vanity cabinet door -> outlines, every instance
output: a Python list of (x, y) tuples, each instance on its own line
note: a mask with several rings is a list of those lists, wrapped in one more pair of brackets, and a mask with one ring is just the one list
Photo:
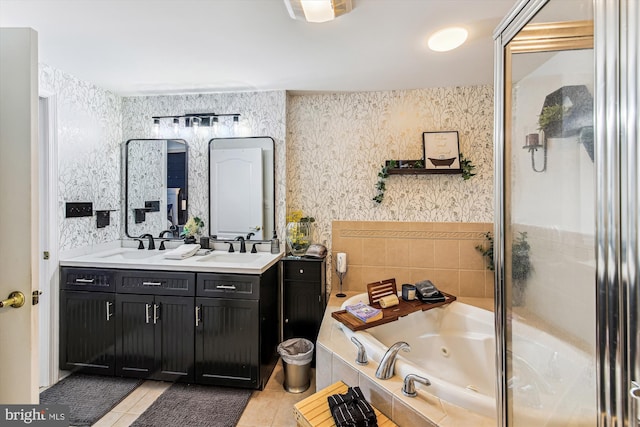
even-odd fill
[(248, 300), (198, 297), (196, 301), (198, 316), (196, 331), (196, 383), (253, 388), (258, 388), (258, 383), (260, 366), (259, 343), (259, 302), (255, 300)]
[(284, 317), (283, 332), (283, 339), (303, 337), (315, 343), (323, 317), (326, 305), (325, 269), (326, 265), (325, 259), (286, 257), (282, 259), (283, 265), (283, 313)]
[(155, 301), (157, 317), (155, 328), (157, 369), (150, 378), (165, 381), (194, 381), (194, 334), (195, 328), (194, 297), (186, 297), (156, 296)]
[(154, 295), (138, 295), (116, 294), (116, 309), (118, 314), (116, 324), (117, 349), (116, 370), (116, 375), (121, 376), (141, 378), (147, 378), (154, 372), (155, 362), (155, 331), (153, 314), (154, 302)]
[(62, 290), (60, 294), (60, 369), (96, 374), (113, 375), (115, 371), (115, 297), (114, 293), (70, 291)]
[(127, 295), (117, 294), (116, 300), (119, 316), (117, 324), (118, 337), (116, 375), (167, 381), (192, 381), (194, 369), (194, 301), (192, 297), (183, 297), (140, 295)]
[(283, 339), (303, 337), (315, 343), (322, 318), (324, 309), (320, 294), (317, 286), (313, 286), (306, 282), (292, 281), (285, 281), (284, 286), (284, 312)]

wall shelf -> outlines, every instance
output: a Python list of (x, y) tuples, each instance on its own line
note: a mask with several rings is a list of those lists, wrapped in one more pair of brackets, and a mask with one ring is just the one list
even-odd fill
[(390, 167), (392, 160), (386, 160), (385, 165), (387, 168), (387, 173), (390, 175), (412, 175), (435, 174), (462, 174), (462, 169), (440, 168), (442, 169), (429, 169), (422, 167), (414, 167), (415, 164), (424, 165), (424, 159), (419, 159), (417, 160), (395, 160), (396, 167)]
[(395, 168), (391, 169), (388, 169), (387, 172), (390, 175), (412, 175), (435, 174), (462, 174), (462, 169), (437, 169), (415, 168)]

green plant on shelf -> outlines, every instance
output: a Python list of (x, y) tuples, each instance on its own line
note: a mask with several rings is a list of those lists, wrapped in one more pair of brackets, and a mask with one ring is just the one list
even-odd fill
[(382, 203), (386, 189), (386, 180), (389, 176), (388, 171), (391, 168), (396, 168), (398, 163), (394, 160), (390, 160), (387, 165), (383, 165), (377, 175), (378, 176), (378, 180), (376, 184), (377, 194), (372, 200), (378, 204)]
[(471, 160), (470, 160), (465, 157), (464, 157), (463, 153), (460, 153), (460, 163), (462, 172), (462, 176), (463, 180), (467, 180), (476, 175), (473, 171), (475, 169), (475, 165), (472, 164)]

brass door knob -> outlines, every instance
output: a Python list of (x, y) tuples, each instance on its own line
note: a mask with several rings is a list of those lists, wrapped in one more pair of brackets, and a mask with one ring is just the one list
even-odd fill
[(8, 299), (0, 301), (0, 308), (7, 306), (12, 306), (10, 307), (18, 308), (24, 306), (25, 298), (23, 293), (19, 291), (14, 291), (9, 295)]

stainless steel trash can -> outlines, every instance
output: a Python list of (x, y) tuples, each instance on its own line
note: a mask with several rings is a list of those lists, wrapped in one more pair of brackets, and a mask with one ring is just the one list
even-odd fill
[(303, 338), (293, 338), (283, 342), (279, 345), (277, 350), (283, 361), (284, 379), (283, 388), (290, 393), (301, 393), (305, 391), (309, 388), (311, 380), (311, 364), (313, 357), (314, 344), (310, 341)]

